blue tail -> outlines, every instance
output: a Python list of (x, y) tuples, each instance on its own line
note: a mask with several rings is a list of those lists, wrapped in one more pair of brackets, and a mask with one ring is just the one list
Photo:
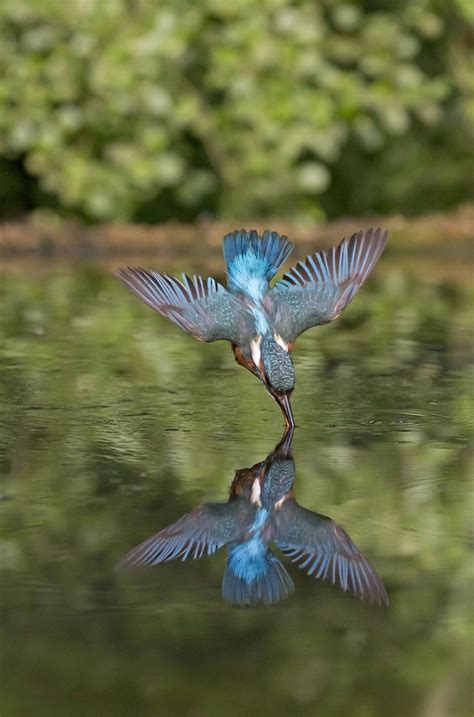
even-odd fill
[(280, 560), (265, 546), (262, 552), (255, 554), (248, 549), (248, 544), (230, 546), (227, 564), (223, 580), (222, 589), (223, 599), (231, 603), (242, 606), (249, 605), (254, 605), (260, 602), (267, 604), (276, 603), (285, 598), (294, 590), (294, 584)]
[(255, 230), (247, 231), (242, 229), (226, 235), (223, 240), (223, 249), (230, 286), (239, 290), (245, 290), (248, 281), (256, 278), (268, 282), (277, 272), (281, 265), (288, 257), (294, 245), (284, 236), (266, 229), (260, 237)]

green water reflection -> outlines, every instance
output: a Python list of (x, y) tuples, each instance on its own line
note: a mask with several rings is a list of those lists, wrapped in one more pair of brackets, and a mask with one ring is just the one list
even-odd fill
[(473, 289), (469, 285), (402, 272), (389, 258), (338, 322), (305, 334), (295, 352), (297, 380), (293, 409), (299, 426), (292, 445), (297, 468), (295, 488), (299, 502), (340, 522), (383, 579), (392, 601), (389, 610), (371, 608), (330, 585), (314, 581), (287, 563), (297, 592), (277, 606), (240, 609), (223, 603), (219, 589), (226, 556), (220, 555), (126, 574), (114, 572), (114, 564), (132, 547), (202, 501), (225, 501), (235, 468), (253, 464), (268, 453), (281, 435), (281, 413), (251, 375), (236, 366), (226, 344), (201, 345), (146, 309), (105, 272), (95, 268), (38, 268), (4, 272), (0, 278), (0, 714), (5, 717), (20, 715), (188, 715), (193, 717), (250, 714), (364, 716), (469, 715), (469, 671), (473, 636), (469, 594), (472, 561), (470, 557), (473, 393), (472, 334)]

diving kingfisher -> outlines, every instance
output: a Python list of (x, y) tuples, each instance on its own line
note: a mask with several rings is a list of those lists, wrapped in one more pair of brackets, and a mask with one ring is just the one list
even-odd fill
[(295, 466), (291, 453), (293, 429), (289, 429), (269, 457), (249, 468), (236, 470), (228, 502), (201, 504), (130, 551), (118, 564), (118, 568), (156, 565), (176, 559), (201, 558), (227, 546), (227, 560), (222, 585), (223, 600), (238, 605), (273, 604), (289, 596), (294, 590), (294, 583), (280, 559), (268, 545), (272, 542), (282, 553), (316, 579), (328, 580), (361, 599), (379, 606), (388, 605), (388, 596), (382, 581), (368, 561), (359, 551), (343, 528), (329, 517), (307, 510), (296, 502), (293, 490)]
[(286, 237), (266, 229), (260, 237), (255, 230), (249, 231), (242, 229), (226, 235), (223, 240), (227, 279), (227, 288), (211, 278), (182, 274), (182, 281), (168, 274), (132, 267), (119, 269), (115, 274), (135, 295), (154, 310), (172, 321), (188, 333), (203, 341), (210, 342), (223, 339), (230, 342), (237, 362), (257, 376), (280, 406), (288, 428), (295, 425), (290, 399), (295, 385), (295, 373), (291, 353), (298, 336), (311, 327), (331, 322), (338, 317), (370, 274), (385, 248), (388, 234), (380, 229), (357, 232), (328, 251), (319, 251), (294, 265), (271, 289), (269, 283), (295, 246)]

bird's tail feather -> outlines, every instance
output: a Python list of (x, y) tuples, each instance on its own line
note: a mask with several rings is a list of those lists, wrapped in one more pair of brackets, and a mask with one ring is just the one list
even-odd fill
[(260, 568), (251, 574), (236, 570), (229, 559), (227, 563), (222, 585), (223, 599), (235, 605), (245, 606), (259, 603), (270, 604), (276, 603), (289, 596), (294, 590), (294, 584), (282, 563), (268, 548), (261, 561)]
[(243, 229), (226, 235), (223, 240), (223, 250), (228, 272), (231, 273), (231, 265), (236, 258), (248, 254), (252, 254), (260, 261), (264, 277), (269, 281), (277, 272), (280, 267), (290, 254), (294, 246), (287, 237), (266, 229), (260, 237), (255, 230), (248, 231)]

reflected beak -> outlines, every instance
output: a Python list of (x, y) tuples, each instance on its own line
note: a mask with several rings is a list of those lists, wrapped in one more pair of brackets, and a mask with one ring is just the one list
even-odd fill
[(290, 426), (286, 425), (284, 433), (280, 441), (273, 451), (273, 454), (281, 456), (289, 456), (291, 452), (292, 441), (295, 429), (294, 426)]
[(278, 395), (274, 396), (276, 400), (279, 404), (281, 409), (284, 416), (287, 427), (294, 428), (296, 424), (295, 423), (292, 410), (291, 403), (289, 398), (286, 394), (282, 396)]

